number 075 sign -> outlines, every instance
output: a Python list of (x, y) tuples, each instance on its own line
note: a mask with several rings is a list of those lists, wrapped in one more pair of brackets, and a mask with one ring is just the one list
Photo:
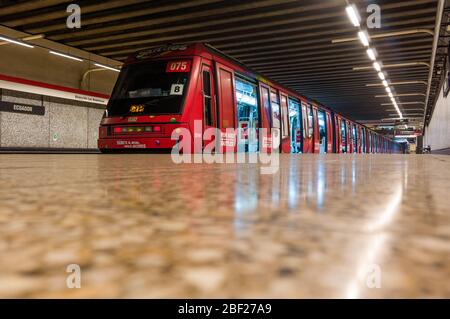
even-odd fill
[(166, 72), (170, 73), (173, 72), (181, 72), (181, 73), (185, 72), (189, 72), (191, 68), (191, 62), (188, 60), (179, 60), (177, 61), (169, 61), (166, 67)]

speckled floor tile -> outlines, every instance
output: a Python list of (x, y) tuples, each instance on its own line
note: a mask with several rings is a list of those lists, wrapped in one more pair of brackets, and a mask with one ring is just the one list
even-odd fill
[[(0, 297), (53, 297), (70, 298), (93, 297), (144, 298), (190, 297), (295, 298), (315, 297), (352, 298), (450, 297), (450, 157), (441, 156), (363, 155), (282, 155), (278, 174), (261, 176), (258, 164), (174, 164), (169, 155), (28, 155), (0, 154)], [(78, 264), (81, 269), (81, 289), (69, 289), (66, 285), (68, 264)], [(371, 269), (379, 269), (378, 286), (370, 286)]]

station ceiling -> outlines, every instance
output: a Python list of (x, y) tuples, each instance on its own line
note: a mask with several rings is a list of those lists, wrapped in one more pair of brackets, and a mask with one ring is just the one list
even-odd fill
[[(82, 29), (70, 29), (66, 27), (67, 5), (74, 1), (49, 0), (31, 1), (0, 1), (0, 24), (32, 35), (43, 34), (45, 38), (120, 61), (134, 51), (164, 44), (199, 41), (207, 42), (265, 75), (356, 120), (380, 122), (384, 119), (398, 117), (383, 86), (366, 53), (366, 49), (356, 37), (357, 30), (350, 22), (345, 12), (346, 0), (187, 0), (113, 0), (105, 1), (87, 0), (77, 1), (82, 11)], [(381, 6), (381, 29), (368, 29), (371, 42), (384, 66), (398, 100), (400, 109), (405, 117), (422, 117), (424, 111), (438, 1), (434, 0), (388, 0), (376, 1), (354, 0), (365, 24), (367, 16), (366, 9), (369, 4), (375, 3)], [(352, 37), (354, 41), (332, 42)], [(358, 71), (354, 67), (368, 67)]]

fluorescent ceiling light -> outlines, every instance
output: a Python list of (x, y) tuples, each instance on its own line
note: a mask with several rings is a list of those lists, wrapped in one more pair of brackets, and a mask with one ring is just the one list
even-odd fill
[(391, 98), (393, 98), (393, 94), (392, 93), (388, 93), (388, 96)]
[(346, 11), (349, 18), (352, 23), (355, 27), (359, 27), (360, 25), (360, 17), (357, 10), (355, 5), (350, 5), (346, 7)]
[(373, 66), (377, 72), (380, 72), (381, 71), (381, 67), (379, 63), (378, 62), (374, 62), (373, 65)]
[(54, 51), (51, 51), (50, 49), (49, 53), (63, 57), (78, 61), (83, 61), (82, 59), (78, 58), (68, 55)]
[(111, 67), (101, 64), (98, 63), (94, 63), (94, 65), (102, 68), (117, 72), (120, 72), (120, 70), (115, 68)]
[(358, 32), (358, 36), (362, 44), (367, 47), (368, 45), (369, 47), (369, 38), (367, 33), (363, 31), (359, 31), (361, 32)]
[(386, 91), (389, 93), (391, 93), (391, 91), (390, 87), (386, 87)]
[(382, 83), (385, 87), (388, 87), (388, 82), (385, 80), (383, 80)]
[(367, 52), (367, 54), (372, 61), (375, 61), (376, 60), (376, 56), (374, 50), (372, 49), (368, 49)]
[(30, 48), (34, 48), (34, 46), (21, 42), (11, 39), (3, 37), (4, 36), (0, 36), (0, 40), (1, 40), (11, 43), (19, 45)]
[(385, 80), (385, 76), (384, 73), (380, 72), (379, 71), (378, 75), (381, 80)]

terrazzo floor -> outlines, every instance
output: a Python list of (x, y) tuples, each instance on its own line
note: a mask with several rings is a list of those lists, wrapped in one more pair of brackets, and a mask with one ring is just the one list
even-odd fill
[[(24, 154), (0, 154), (0, 297), (117, 298), (218, 298), (382, 298), (450, 297), (450, 157), (430, 155), (282, 155), (276, 174), (261, 174), (260, 164), (173, 164), (170, 155)], [(69, 264), (79, 265), (81, 288), (68, 288)]]

